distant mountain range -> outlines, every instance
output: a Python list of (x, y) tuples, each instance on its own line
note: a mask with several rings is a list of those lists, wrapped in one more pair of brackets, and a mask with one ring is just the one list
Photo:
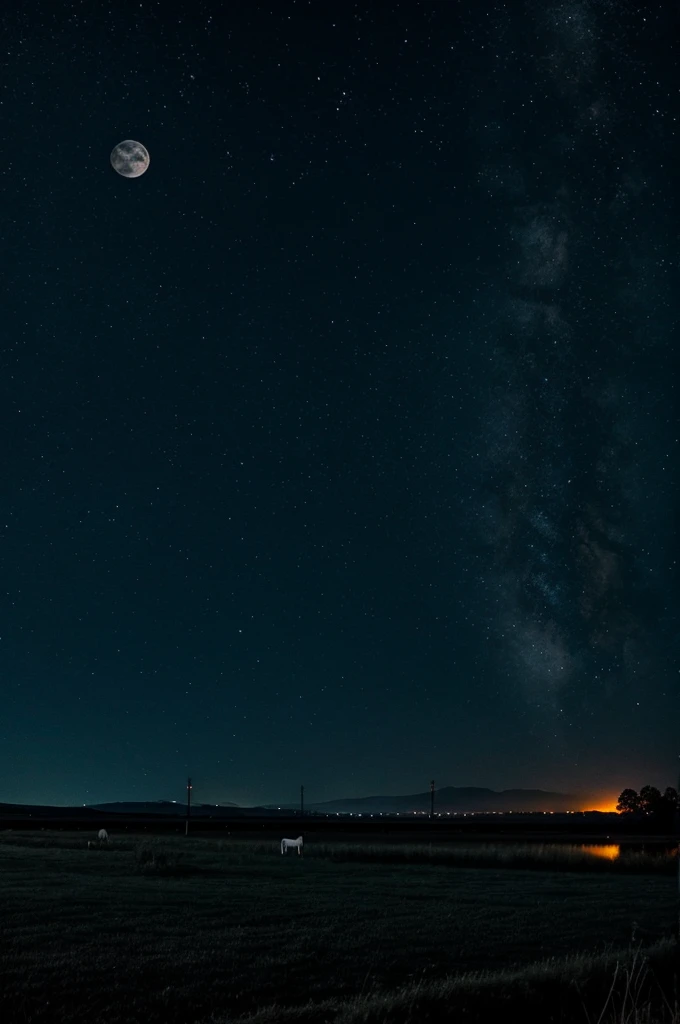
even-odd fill
[[(575, 795), (532, 789), (518, 789), (499, 791), (476, 787), (444, 787), (435, 791), (435, 812), (448, 812), (452, 813), (505, 811), (525, 812), (534, 811), (568, 811), (583, 809), (585, 799)], [(397, 813), (430, 812), (431, 794), (426, 792), (405, 796), (375, 796), (334, 800), (309, 805), (310, 810), (328, 813)]]
[[(578, 810), (584, 806), (584, 800), (576, 795), (539, 790), (514, 789), (498, 792), (490, 789), (474, 787), (463, 788), (445, 787), (435, 792), (435, 811), (453, 813), (507, 811), (517, 812)], [(362, 813), (404, 814), (430, 811), (430, 791), (417, 794), (393, 796), (375, 796), (339, 799), (305, 805), (308, 812), (327, 813)], [(132, 802), (108, 803), (93, 805), (93, 809), (110, 813), (143, 813), (167, 815), (186, 815), (186, 804), (177, 802), (157, 801), (148, 803)], [(207, 814), (218, 816), (222, 813), (268, 812), (298, 810), (298, 802), (245, 808), (233, 803), (223, 803), (219, 805), (203, 804), (192, 804), (192, 815), (201, 816)]]
[[(583, 810), (589, 806), (589, 800), (583, 796), (533, 789), (516, 789), (500, 791), (476, 787), (443, 787), (435, 792), (434, 813), (472, 813), (511, 812), (522, 813), (548, 811), (561, 812)], [(59, 808), (0, 804), (0, 815), (27, 814), (39, 817), (48, 815), (53, 812), (84, 817), (93, 811), (105, 814), (147, 816), (186, 817), (186, 804), (182, 802), (161, 800), (157, 801), (124, 801), (104, 803), (75, 808)], [(421, 793), (409, 795), (356, 797), (306, 804), (305, 808), (309, 813), (334, 814), (397, 814), (429, 813), (431, 796), (429, 790)], [(243, 807), (233, 803), (224, 802), (218, 805), (193, 803), (191, 810), (192, 817), (284, 816), (299, 809), (299, 803), (280, 804), (256, 807)]]

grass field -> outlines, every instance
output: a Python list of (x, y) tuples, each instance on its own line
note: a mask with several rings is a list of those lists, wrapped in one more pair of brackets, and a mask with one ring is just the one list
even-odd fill
[(671, 934), (676, 918), (676, 879), (671, 873), (630, 874), (617, 870), (522, 870), (492, 863), (490, 850), (484, 870), (453, 863), (428, 848), (399, 853), (375, 846), (361, 851), (309, 844), (304, 857), (279, 855), (276, 844), (202, 839), (113, 839), (109, 849), (88, 851), (82, 834), (0, 833), (0, 1019), (10, 1021), (83, 1021), (100, 1017), (109, 1023), (221, 1024), (253, 1015), (252, 1021), (340, 1022), (456, 1020), (464, 1008), (466, 1020), (485, 1020), (497, 1002), (507, 1017), (508, 999), (528, 1008), (522, 1020), (589, 1020), (597, 1020), (618, 959), (620, 980), (609, 1009), (628, 987), (642, 989), (641, 954), (632, 968), (621, 953), (642, 943), (666, 989), (675, 970), (676, 946), (660, 940)]

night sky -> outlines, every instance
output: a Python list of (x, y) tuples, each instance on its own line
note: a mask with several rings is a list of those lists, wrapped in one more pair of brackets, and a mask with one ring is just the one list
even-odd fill
[[(67, 804), (181, 798), (190, 773), (196, 801), (295, 802), (302, 782), (308, 803), (344, 796), (425, 791), (430, 785), (537, 787), (615, 795), (625, 786), (675, 784), (679, 766), (678, 405), (678, 122), (677, 5), (666, 2), (520, 0), (516, 3), (140, 2), (7, 3), (2, 10), (1, 290), (0, 801)], [(134, 180), (115, 173), (109, 158), (114, 145), (138, 139), (151, 153), (148, 171)]]

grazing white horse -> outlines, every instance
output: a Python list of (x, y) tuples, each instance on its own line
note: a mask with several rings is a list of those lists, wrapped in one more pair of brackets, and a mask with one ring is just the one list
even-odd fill
[(297, 848), (298, 855), (301, 855), (303, 844), (303, 837), (299, 836), (296, 840), (284, 838), (281, 841), (281, 855), (285, 854), (289, 848)]
[(109, 838), (108, 833), (105, 829), (101, 828), (98, 833), (98, 840), (101, 842), (107, 842)]

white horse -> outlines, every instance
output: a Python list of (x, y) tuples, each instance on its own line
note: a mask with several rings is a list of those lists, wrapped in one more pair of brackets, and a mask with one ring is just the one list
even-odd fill
[(98, 833), (98, 837), (97, 837), (100, 842), (108, 842), (109, 836), (106, 830), (102, 828)]
[(299, 836), (296, 840), (284, 838), (281, 841), (281, 855), (285, 854), (289, 848), (297, 848), (298, 855), (302, 855), (303, 837)]

